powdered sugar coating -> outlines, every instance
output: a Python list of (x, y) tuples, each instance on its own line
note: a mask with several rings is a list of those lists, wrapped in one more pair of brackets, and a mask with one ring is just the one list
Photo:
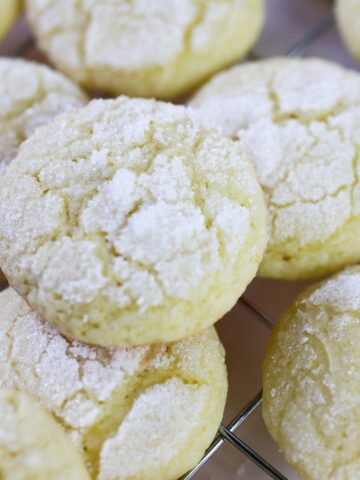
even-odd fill
[(360, 78), (358, 74), (348, 71), (337, 65), (319, 59), (272, 59), (236, 67), (217, 76), (197, 94), (191, 103), (198, 111), (206, 124), (216, 126), (228, 136), (237, 139), (254, 163), (268, 203), (270, 240), (260, 271), (263, 275), (290, 278), (314, 276), (336, 269), (344, 265), (360, 260), (356, 239), (359, 233), (360, 195), (360, 184), (359, 180), (360, 164), (358, 155), (359, 143), (357, 132), (360, 125)]
[(89, 480), (90, 478), (79, 454), (55, 419), (38, 404), (35, 400), (24, 393), (13, 389), (0, 388), (0, 470), (4, 479), (11, 480), (27, 480), (31, 479), (44, 480)]
[[(215, 433), (222, 415), (227, 389), (223, 350), (214, 329), (209, 329), (196, 337), (175, 344), (151, 347), (113, 348), (97, 347), (79, 343), (62, 336), (59, 332), (38, 317), (12, 289), (0, 293), (0, 385), (21, 389), (36, 397), (60, 422), (82, 453), (93, 478), (104, 480), (161, 478), (168, 479), (176, 478), (193, 466), (199, 459)], [(189, 455), (189, 445), (193, 449)]]
[(159, 98), (169, 98), (197, 84), (205, 77), (243, 55), (254, 42), (262, 24), (263, 0), (174, 0), (134, 0), (130, 2), (123, 0), (114, 1), (110, 0), (68, 0), (64, 3), (60, 0), (27, 0), (30, 21), (41, 45), (57, 66), (79, 82), (93, 88), (103, 89), (115, 94), (124, 93), (134, 96), (155, 96)]
[(327, 281), (323, 286), (319, 288), (310, 296), (309, 301), (315, 305), (329, 304), (333, 308), (340, 311), (360, 311), (360, 276), (358, 268), (346, 270), (335, 277)]
[(31, 62), (18, 59), (0, 58), (0, 173), (3, 173), (10, 162), (16, 155), (20, 144), (34, 132), (36, 128), (47, 123), (59, 114), (84, 105), (87, 100), (85, 95), (77, 86), (60, 74), (45, 66)]
[[(231, 308), (255, 273), (265, 245), (265, 214), (261, 191), (251, 167), (237, 145), (214, 132), (204, 129), (186, 108), (144, 100), (123, 98), (112, 101), (94, 101), (82, 110), (62, 117), (24, 143), (19, 155), (8, 170), (0, 195), (0, 225), (1, 264), (12, 285), (46, 318), (64, 332), (81, 340), (104, 345), (138, 344), (174, 340), (194, 333), (215, 321)], [(213, 295), (219, 284), (223, 289)]]
[[(187, 443), (191, 439), (190, 435), (194, 432), (196, 424), (208, 400), (209, 390), (208, 386), (186, 385), (180, 380), (172, 379), (162, 384), (157, 385), (149, 389), (135, 401), (132, 409), (114, 437), (106, 441), (102, 450), (99, 480), (117, 479), (119, 471), (119, 464), (122, 465), (121, 476), (132, 478), (140, 472), (156, 468), (165, 462), (171, 462), (178, 453)], [(139, 466), (139, 455), (144, 458)], [(143, 419), (140, 429), (138, 418)], [(179, 430), (179, 420), (183, 427)], [(193, 406), (189, 410), (189, 405)]]
[(359, 351), (360, 333), (359, 299), (360, 267), (356, 265), (309, 289), (297, 299), (295, 303), (279, 321), (272, 336), (264, 364), (264, 394), (263, 415), (270, 432), (290, 462), (304, 479), (323, 480), (360, 479), (359, 458), (360, 432), (360, 355)]

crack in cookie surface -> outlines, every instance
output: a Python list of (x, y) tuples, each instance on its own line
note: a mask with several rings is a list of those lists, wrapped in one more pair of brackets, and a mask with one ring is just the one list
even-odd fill
[[(157, 472), (170, 470), (163, 478), (175, 478), (186, 471), (201, 455), (214, 435), (220, 421), (226, 396), (226, 376), (223, 350), (213, 328), (193, 338), (169, 345), (123, 348), (105, 348), (82, 344), (64, 337), (55, 329), (39, 318), (11, 288), (0, 294), (0, 385), (22, 389), (37, 398), (57, 419), (83, 454), (87, 466), (93, 478), (108, 480), (123, 478), (155, 478)], [(198, 434), (198, 438), (193, 445), (194, 451), (188, 459), (188, 444)]]
[[(304, 267), (298, 257), (306, 254), (306, 249), (319, 250), (319, 258), (324, 257), (321, 248), (329, 243), (329, 250), (336, 247), (335, 235), (341, 235), (341, 229), (359, 214), (359, 167), (357, 127), (360, 123), (360, 79), (357, 74), (321, 60), (302, 60), (276, 59), (237, 67), (219, 75), (200, 91), (191, 102), (205, 122), (219, 128), (226, 134), (237, 140), (254, 163), (269, 206), (269, 219), (270, 237), (268, 249), (260, 270), (268, 275), (285, 274), (291, 277), (312, 275), (311, 267), (307, 265), (308, 272), (299, 269)], [(282, 264), (281, 255), (294, 259), (294, 266)], [(327, 265), (318, 266), (324, 273), (332, 268), (329, 260)], [(354, 226), (354, 236), (359, 229)]]
[[(47, 128), (40, 131), (25, 145), (9, 170), (0, 196), (7, 199), (6, 208), (0, 209), (0, 241), (5, 270), (15, 288), (50, 321), (67, 333), (92, 343), (126, 342), (127, 332), (116, 334), (123, 317), (129, 331), (134, 323), (146, 322), (150, 315), (161, 321), (161, 315), (177, 315), (177, 308), (186, 308), (189, 325), (196, 320), (196, 307), (202, 308), (214, 301), (210, 293), (222, 279), (230, 282), (237, 277), (229, 292), (219, 295), (228, 303), (227, 295), (231, 294), (234, 303), (254, 273), (266, 241), (263, 201), (259, 186), (250, 165), (235, 143), (199, 125), (187, 109), (145, 100), (131, 100), (124, 97), (114, 101), (95, 101), (79, 112), (63, 116)], [(147, 343), (141, 337), (134, 334), (130, 343)], [(95, 332), (100, 327), (107, 331), (105, 338)], [(193, 320), (190, 315), (190, 306), (195, 307)], [(90, 337), (85, 335), (88, 328), (94, 330)], [(171, 319), (164, 318), (164, 329)], [(144, 335), (153, 335), (150, 327)], [(199, 321), (213, 322), (210, 317)], [(71, 322), (78, 322), (74, 331)], [(220, 302), (216, 308), (224, 310)]]

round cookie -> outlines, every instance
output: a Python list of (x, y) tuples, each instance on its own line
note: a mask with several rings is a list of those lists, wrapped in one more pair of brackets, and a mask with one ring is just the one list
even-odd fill
[(87, 102), (87, 98), (73, 82), (67, 79), (61, 74), (56, 72), (45, 66), (33, 62), (17, 59), (13, 59), (2, 57), (0, 61), (0, 174), (4, 172), (7, 166), (16, 155), (20, 144), (34, 132), (36, 128), (47, 123), (57, 115), (74, 108), (82, 106)]
[(235, 303), (255, 274), (265, 248), (266, 236), (265, 208), (261, 190), (252, 167), (236, 143), (200, 125), (188, 108), (153, 101), (123, 97), (116, 100), (95, 100), (83, 109), (61, 116), (50, 125), (39, 130), (21, 147), (20, 152), (7, 171), (0, 192), (0, 264), (11, 284), (40, 314), (64, 333), (79, 340), (100, 345), (134, 345), (174, 341), (194, 334), (221, 318)]
[(80, 344), (65, 337), (43, 320), (10, 288), (0, 294), (0, 384), (19, 388), (38, 398), (47, 409), (54, 414), (83, 454), (87, 466), (93, 478), (100, 480), (174, 480), (196, 464), (213, 438), (222, 418), (227, 390), (227, 383), (223, 348), (213, 327), (192, 338), (174, 344), (126, 348), (106, 348)]
[(346, 46), (357, 60), (360, 61), (360, 0), (336, 0), (335, 7), (335, 14), (340, 34)]
[(310, 278), (328, 273), (360, 260), (359, 238), (360, 234), (360, 166), (358, 153), (360, 142), (358, 133), (360, 126), (360, 76), (335, 64), (317, 59), (303, 59), (299, 60), (279, 58), (238, 66), (217, 76), (196, 95), (191, 104), (199, 113), (204, 123), (219, 127), (227, 136), (239, 141), (240, 145), (253, 161), (266, 197), (269, 214), (268, 219), (270, 238), (259, 272), (261, 276), (287, 279)]
[(28, 0), (27, 5), (30, 22), (41, 47), (57, 67), (75, 80), (88, 88), (100, 90), (116, 95), (123, 93), (132, 96), (142, 96), (168, 99), (188, 91), (198, 85), (212, 74), (241, 57), (250, 49), (257, 37), (263, 22), (264, 10), (263, 0), (119, 0), (79, 0), (46, 0)]
[(67, 437), (65, 433), (52, 416), (47, 412), (33, 399), (24, 393), (13, 389), (0, 388), (0, 477), (5, 480), (90, 480), (82, 460), (75, 448)]
[[(61, 74), (56, 72), (45, 66), (32, 62), (2, 57), (0, 61), (0, 175), (4, 173), (8, 165), (16, 155), (21, 143), (33, 133), (38, 127), (47, 123), (58, 114), (68, 111), (73, 108), (83, 106), (87, 101), (85, 94), (71, 81), (67, 79)], [(0, 270), (0, 281), (5, 278)]]
[(0, 40), (6, 35), (14, 24), (21, 12), (22, 8), (22, 0), (0, 0)]
[(360, 476), (360, 320), (360, 266), (349, 268), (326, 281), (313, 286), (300, 296), (278, 322), (272, 335), (263, 367), (264, 381), (263, 414), (266, 425), (288, 460), (305, 480), (358, 480)]

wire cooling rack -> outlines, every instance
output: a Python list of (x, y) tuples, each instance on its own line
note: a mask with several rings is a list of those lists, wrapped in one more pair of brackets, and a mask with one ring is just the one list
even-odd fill
[[(262, 391), (260, 390), (250, 402), (240, 410), (240, 411), (228, 425), (221, 424), (216, 437), (198, 464), (189, 472), (178, 480), (190, 480), (195, 478), (200, 470), (221, 447), (227, 442), (231, 444), (271, 478), (278, 480), (289, 480), (257, 452), (241, 439), (239, 435), (235, 433), (248, 418), (261, 406), (262, 400)], [(288, 57), (300, 57), (304, 55), (308, 49), (318, 42), (328, 31), (334, 25), (334, 15), (332, 11), (331, 13), (325, 16), (317, 25), (309, 30), (287, 53)], [(242, 297), (238, 301), (250, 314), (255, 319), (271, 329), (276, 321), (273, 318), (248, 299)], [(25, 37), (20, 46), (6, 52), (8, 56), (15, 57), (19, 57), (27, 54), (34, 46), (33, 39), (29, 36)], [(253, 60), (262, 59), (253, 52), (249, 54), (249, 59)], [(333, 4), (333, 0), (327, 0), (328, 3)], [(1, 284), (0, 289), (6, 285)]]

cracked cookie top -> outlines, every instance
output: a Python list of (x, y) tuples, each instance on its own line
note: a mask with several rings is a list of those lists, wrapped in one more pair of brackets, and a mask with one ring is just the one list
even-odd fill
[(223, 349), (213, 328), (187, 340), (167, 345), (124, 348), (107, 348), (78, 343), (63, 336), (43, 320), (10, 288), (0, 294), (0, 385), (21, 389), (39, 399), (65, 429), (82, 453), (92, 477), (101, 480), (134, 479), (177, 478), (195, 465), (214, 436), (222, 416), (227, 388)]
[(16, 156), (20, 144), (32, 134), (38, 127), (47, 123), (59, 114), (84, 105), (87, 99), (84, 93), (71, 81), (67, 79), (62, 75), (45, 66), (24, 60), (5, 58), (0, 58), (0, 174), (4, 172), (11, 160)]
[(37, 401), (26, 394), (17, 390), (1, 387), (0, 392), (0, 470), (3, 477), (9, 480), (14, 479), (61, 480), (65, 479), (74, 480), (91, 480), (82, 460), (76, 449), (60, 426), (50, 414), (39, 405)]
[(294, 466), (304, 479), (323, 480), (358, 479), (360, 470), (359, 456), (360, 434), (360, 350), (360, 266), (350, 267), (332, 278), (312, 287), (302, 294), (279, 321), (272, 335), (263, 368), (264, 378), (263, 415), (270, 432), (281, 448), (289, 462)]
[(213, 72), (230, 63), (248, 50), (257, 37), (263, 18), (263, 0), (104, 0), (27, 0), (30, 21), (41, 46), (57, 66), (73, 78), (91, 88), (103, 89), (115, 94), (124, 93), (134, 96), (155, 96), (159, 98), (168, 98), (189, 89)]
[(259, 273), (266, 276), (293, 278), (317, 276), (360, 260), (358, 237), (360, 230), (360, 171), (358, 130), (360, 126), (360, 78), (358, 74), (326, 61), (314, 59), (293, 60), (289, 59), (274, 59), (238, 66), (217, 76), (196, 95), (191, 104), (199, 113), (205, 123), (218, 127), (228, 136), (238, 141), (254, 163), (268, 204), (270, 241)]
[(144, 344), (176, 340), (195, 333), (218, 319), (231, 308), (255, 274), (265, 246), (265, 211), (261, 190), (251, 166), (236, 143), (202, 127), (187, 108), (158, 102), (123, 97), (116, 100), (95, 100), (83, 109), (60, 117), (50, 125), (41, 129), (21, 147), (19, 155), (6, 172), (0, 194), (0, 247), (1, 266), (15, 289), (49, 321), (65, 333), (80, 340), (103, 345)]

